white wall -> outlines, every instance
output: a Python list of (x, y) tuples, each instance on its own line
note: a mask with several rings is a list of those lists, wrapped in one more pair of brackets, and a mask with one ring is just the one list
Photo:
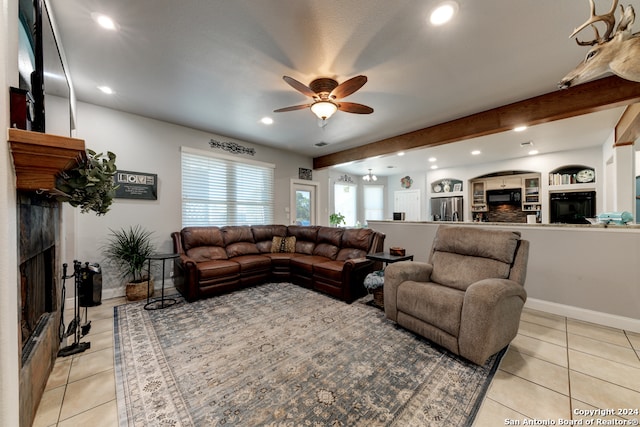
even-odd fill
[(10, 427), (19, 426), (19, 402), (18, 398), (20, 366), (18, 356), (20, 352), (18, 345), (18, 286), (17, 267), (18, 263), (15, 177), (10, 153), (6, 139), (6, 129), (10, 127), (9, 87), (18, 85), (17, 55), (18, 37), (18, 2), (14, 0), (0, 0), (0, 121), (0, 128), (5, 135), (0, 141), (0, 241), (2, 245), (0, 260), (0, 300), (2, 304), (0, 311), (0, 425)]
[(241, 155), (237, 157), (262, 161), (275, 164), (275, 223), (289, 224), (286, 208), (290, 202), (290, 180), (298, 177), (298, 167), (311, 168), (313, 159), (288, 152), (233, 139), (84, 103), (78, 103), (77, 137), (85, 140), (86, 147), (98, 152), (113, 151), (117, 156), (117, 169), (158, 174), (158, 199), (154, 201), (144, 200), (115, 199), (111, 209), (105, 216), (98, 217), (92, 213), (80, 214), (75, 212), (68, 216), (76, 223), (73, 227), (66, 225), (67, 237), (73, 241), (68, 244), (75, 249), (66, 252), (81, 261), (98, 262), (103, 264), (103, 298), (124, 294), (124, 284), (108, 267), (101, 254), (101, 248), (105, 243), (110, 230), (139, 224), (153, 232), (158, 252), (172, 252), (170, 233), (181, 229), (181, 180), (180, 147), (185, 146), (229, 155), (227, 151), (210, 149), (209, 142), (212, 138), (221, 141), (231, 141), (256, 150), (255, 156)]

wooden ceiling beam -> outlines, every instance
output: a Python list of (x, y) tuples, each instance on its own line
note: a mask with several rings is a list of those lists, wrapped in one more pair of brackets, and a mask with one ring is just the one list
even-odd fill
[(615, 129), (615, 144), (618, 145), (628, 143), (633, 143), (640, 138), (640, 103), (635, 103), (637, 104), (630, 105), (626, 108)]
[(640, 102), (640, 83), (633, 82), (612, 76), (575, 86), (566, 90), (560, 90), (539, 96), (411, 132), (338, 152), (313, 158), (313, 169), (320, 169), (352, 161), (419, 148), (431, 147), (507, 131), (519, 125), (531, 126), (581, 115), (630, 104)]

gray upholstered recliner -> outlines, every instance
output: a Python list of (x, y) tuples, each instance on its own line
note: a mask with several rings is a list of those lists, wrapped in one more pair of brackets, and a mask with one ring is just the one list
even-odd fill
[(507, 346), (517, 334), (521, 312), (526, 299), (524, 287), (529, 247), (529, 242), (520, 238), (520, 232), (483, 229), (472, 226), (440, 226), (436, 234), (427, 263), (407, 261), (390, 264), (385, 270), (384, 293), (384, 306), (386, 317), (414, 332), (477, 364), (484, 364), (488, 357)]

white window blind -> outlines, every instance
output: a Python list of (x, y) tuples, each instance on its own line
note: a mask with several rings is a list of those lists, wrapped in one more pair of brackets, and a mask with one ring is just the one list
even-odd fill
[(181, 153), (182, 173), (182, 226), (209, 226), (273, 224), (274, 207), (274, 165), (253, 161), (244, 161), (226, 156), (219, 156), (190, 149), (183, 148)]
[(382, 220), (384, 215), (384, 186), (380, 185), (364, 185), (364, 198), (365, 220)]

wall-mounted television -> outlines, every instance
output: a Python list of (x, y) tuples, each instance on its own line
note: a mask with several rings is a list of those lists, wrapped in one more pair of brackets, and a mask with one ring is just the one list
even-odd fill
[(73, 116), (73, 100), (72, 91), (67, 75), (61, 47), (55, 29), (53, 16), (48, 0), (19, 0), (19, 45), (18, 54), (19, 88), (28, 91), (30, 97), (33, 101), (30, 128), (34, 131), (52, 133), (71, 137), (71, 131), (74, 127)]

